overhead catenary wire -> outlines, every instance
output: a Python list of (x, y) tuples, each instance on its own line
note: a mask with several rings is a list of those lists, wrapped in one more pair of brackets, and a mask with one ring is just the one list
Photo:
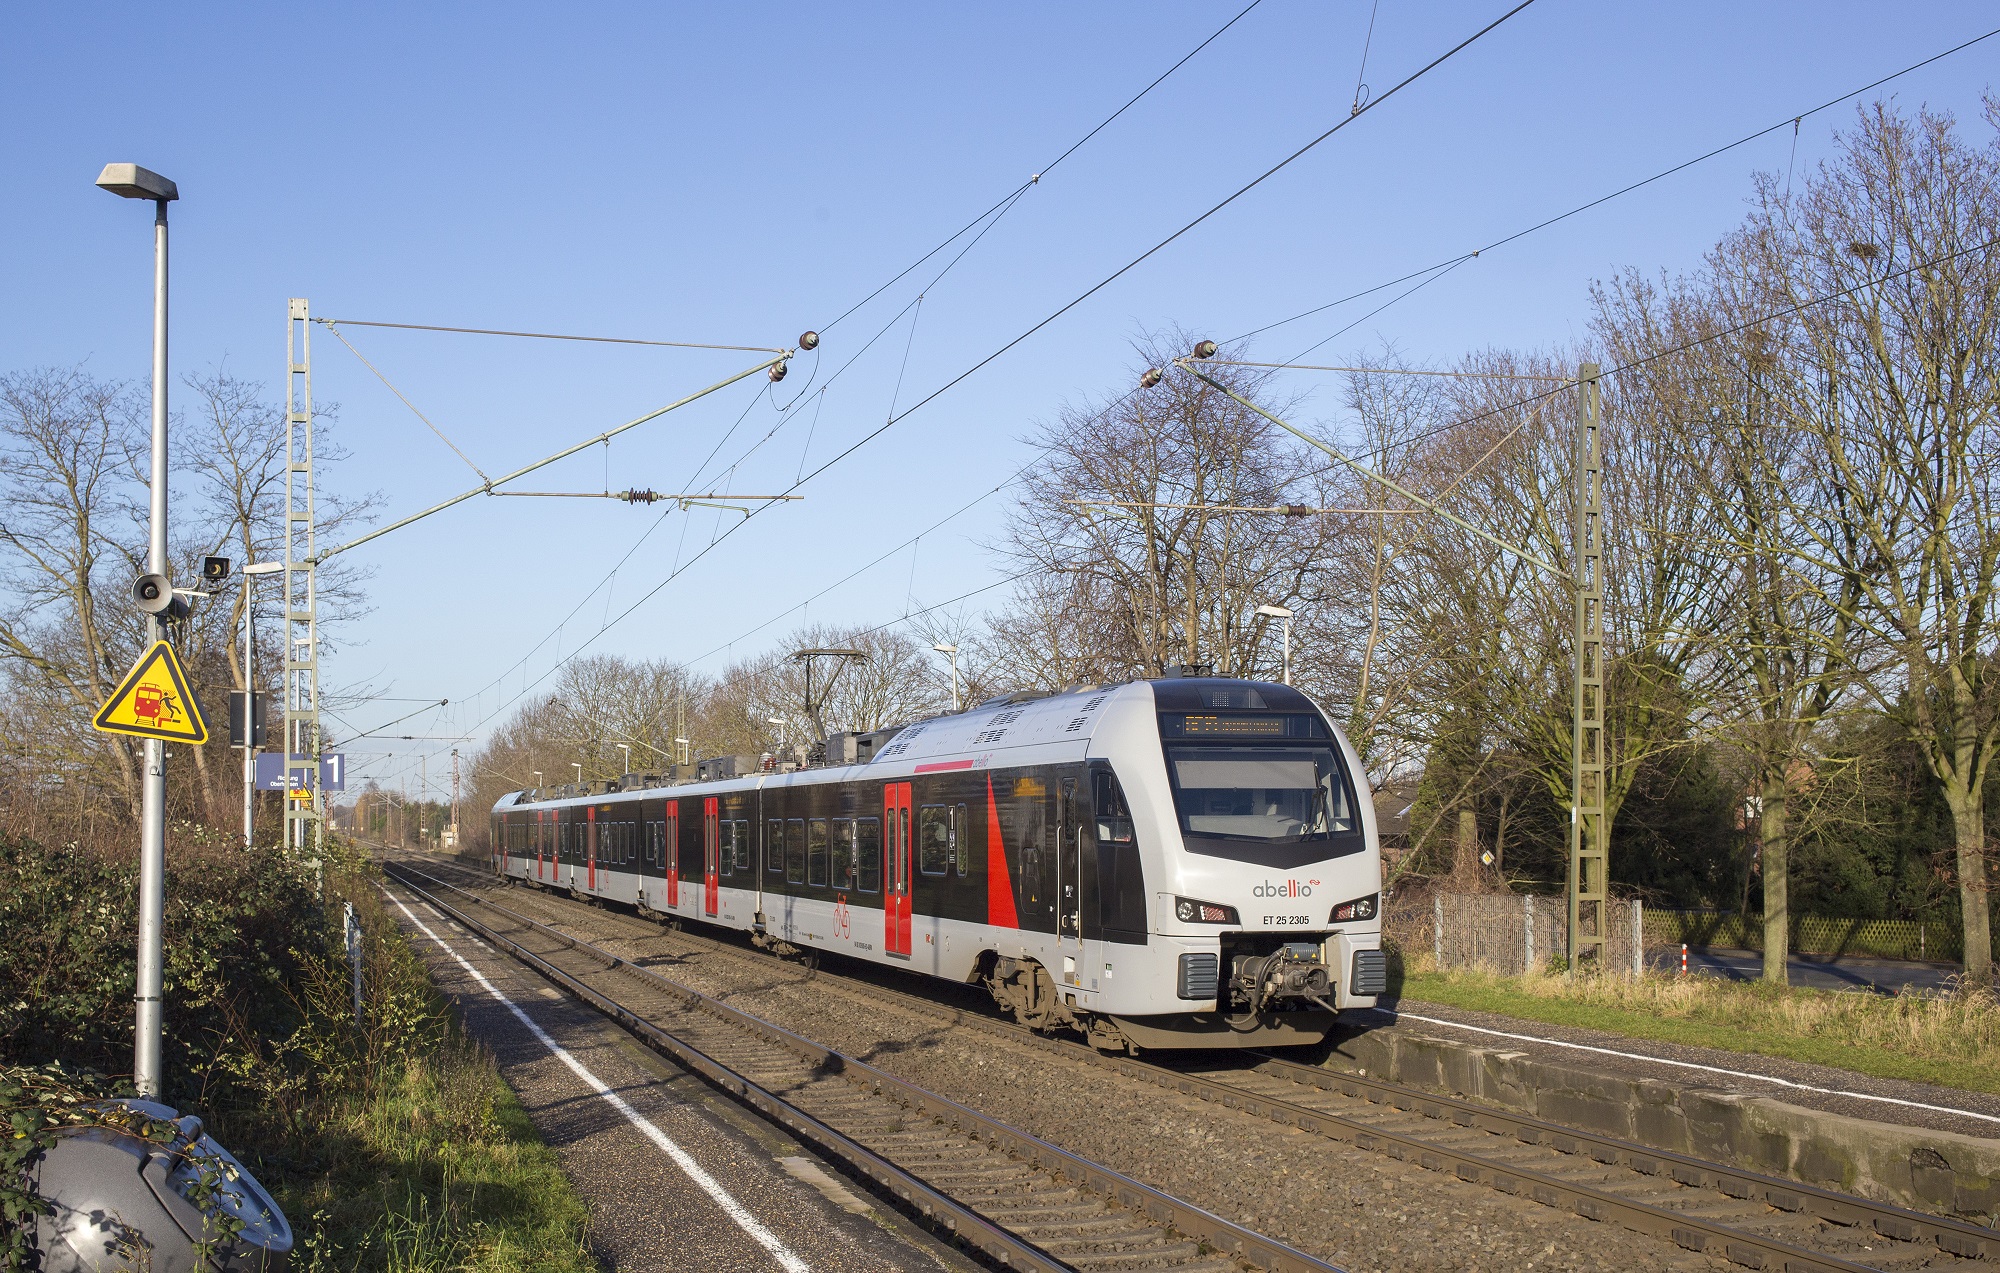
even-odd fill
[(327, 328), (378, 380), (465, 463), (488, 487), (492, 486), (491, 478), (395, 385), (364, 355), (353, 345), (335, 323), (327, 322)]
[[(787, 490), (797, 490), (946, 393), (1249, 193), (1339, 132), (1434, 71), (1533, 4), (1535, 0), (1521, 0), (1408, 75), (1355, 112), (1333, 124), (1180, 227), (1007, 342), (969, 366), (910, 407), (890, 416), (885, 422), (806, 473)], [(721, 533), (686, 563), (682, 564), (543, 674), (524, 685), (521, 697), (668, 586), (672, 581), (764, 511), (760, 508)], [(472, 728), (476, 729), (520, 696), (485, 716)]]
[(2000, 34), (2000, 28), (1995, 28), (1803, 111), (1789, 115), (1775, 123), (1710, 150), (1476, 248), (1286, 318), (1246, 331), (1221, 343), (1232, 344), (1340, 306), (1370, 294), (1434, 271), (1466, 262), (1569, 219), (1783, 129), (1893, 81), (1977, 45)]
[[(830, 322), (825, 324), (819, 329), (822, 334), (848, 317), (893, 285), (905, 278), (973, 229), (983, 226), (973, 240), (946, 264), (922, 291), (927, 292), (939, 282), (992, 228), (1005, 213), (1030, 189), (1038, 185), (1041, 179), (1070, 157), (1152, 91), (1255, 9), (1262, 0), (1254, 0), (1178, 60), (1125, 102), (1115, 111), (1101, 121), (1047, 164), (1028, 181), (1021, 184), (983, 211), (959, 230), (886, 282), (872, 291), (861, 300)], [(826, 384), (820, 387), (821, 403), (825, 391), (846, 369), (850, 367), (892, 327), (911, 306), (920, 303), (924, 292), (920, 292), (918, 297), (892, 318), (830, 377)], [(781, 411), (781, 418), (777, 425), (746, 453), (745, 457), (739, 458), (738, 463), (752, 453), (779, 430), (805, 397), (803, 392)], [(702, 472), (704, 472), (730, 436), (747, 416), (749, 409), (755, 405), (754, 399), (745, 412), (717, 444), (691, 480), (698, 480)], [(577, 605), (579, 611), (583, 603), (616, 574), (617, 566)], [(577, 611), (573, 611), (556, 629), (536, 645), (537, 650), (555, 636)], [(802, 451), (801, 460), (801, 470), (792, 489), (796, 488), (810, 477), (804, 473), (803, 466), (807, 455)], [(525, 677), (525, 661), (533, 656), (534, 651), (532, 648), (519, 663), (509, 666), (521, 666)], [(680, 573), (679, 553), (677, 553), (674, 571), (670, 578)], [(504, 681), (508, 673), (504, 673), (494, 682), (495, 686)], [(814, 379), (818, 374), (817, 349), (816, 352)], [(657, 529), (657, 522), (654, 527), (649, 528), (645, 535), (650, 535), (653, 529)], [(434, 328), (438, 330), (477, 330), (475, 329), (452, 329)], [(540, 335), (536, 333), (512, 333), (523, 335)], [(526, 693), (528, 685), (524, 684), (522, 694)], [(905, 364), (907, 362), (908, 351), (906, 346)], [(482, 697), (486, 690), (482, 689), (479, 693)], [(893, 418), (894, 409), (892, 402), (891, 414)], [(711, 540), (710, 548), (717, 541)], [(817, 420), (817, 409), (815, 415), (815, 428)], [(706, 549), (697, 556), (706, 554)]]
[(1215, 358), (1191, 358), (1190, 362), (1212, 365), (1293, 370), (1308, 370), (1367, 374), (1398, 375), (1575, 383), (1575, 376), (1473, 372), (1404, 368), (1353, 366), (1334, 366), (1252, 361)]
[(811, 471), (804, 480), (808, 481), (938, 398), (1202, 224), (1354, 122), (1374, 110), (1533, 4), (1536, 0), (1520, 0), (1508, 10), (1410, 74), (1356, 112), (1332, 125), (1176, 230), (958, 374), (932, 392)]
[[(2000, 246), (2000, 236), (1950, 253), (1942, 254), (1835, 292), (1803, 300), (1738, 324), (1601, 370), (1600, 379), (1624, 374), (1657, 361), (1748, 331), (1822, 304), (1830, 303), (1919, 271)], [(1576, 382), (1572, 380), (1521, 399), (1412, 435), (1393, 444), (1346, 458), (1359, 461), (1378, 458), (1391, 449), (1406, 448), (1420, 442), (1496, 417), (1506, 412), (1535, 405), (1566, 390)]]
[(549, 340), (708, 350), (781, 354), (789, 352), (783, 348), (616, 337), (608, 337), (504, 330), (352, 319), (318, 319), (329, 326), (340, 325), (406, 330)]
[(1262, 0), (1254, 0), (1234, 16), (1042, 168), (910, 265), (819, 329), (823, 334), (905, 278), (966, 234), (1016, 201), (1062, 163), (1130, 109), (1256, 8)]

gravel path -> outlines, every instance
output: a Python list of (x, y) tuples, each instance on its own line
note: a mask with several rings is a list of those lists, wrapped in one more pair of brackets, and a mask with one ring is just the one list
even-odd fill
[(865, 1205), (825, 1163), (700, 1080), (654, 1053), (595, 1011), (567, 996), (391, 886), (416, 919), (396, 913), (441, 990), (453, 1000), (469, 1033), (493, 1049), (503, 1076), (591, 1209), (587, 1240), (604, 1267), (619, 1270), (706, 1270), (716, 1273), (766, 1273), (780, 1263), (659, 1147), (594, 1090), (439, 944), (449, 945), (635, 1113), (665, 1134), (788, 1252), (824, 1273), (975, 1273), (976, 1267), (884, 1207)]

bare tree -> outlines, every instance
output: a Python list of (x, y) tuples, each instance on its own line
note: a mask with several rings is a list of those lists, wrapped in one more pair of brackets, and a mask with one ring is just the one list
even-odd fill
[[(1276, 629), (1257, 607), (1296, 602), (1320, 562), (1327, 529), (1322, 519), (1225, 510), (1274, 507), (1317, 499), (1312, 453), (1268, 421), (1195, 378), (1175, 374), (1098, 404), (1067, 409), (1030, 439), (1045, 457), (1027, 476), (1001, 551), (1027, 575), (1014, 600), (1014, 611), (995, 626), (1022, 639), (1020, 669), (1038, 683), (1158, 674), (1171, 664), (1208, 663), (1224, 674), (1276, 676)], [(1196, 343), (1187, 333), (1169, 331), (1140, 337), (1131, 384), (1147, 366), (1163, 366)], [(1214, 372), (1246, 397), (1261, 393), (1259, 375), (1227, 366)]]
[[(1822, 501), (1795, 521), (1810, 537), (1801, 550), (1818, 579), (1838, 582), (1814, 597), (1866, 637), (1856, 647), (1886, 654), (1886, 669), (1838, 651), (1858, 687), (1920, 747), (1952, 816), (1966, 975), (1985, 986), (1991, 975), (1989, 856), (1984, 818), (1985, 785), (2000, 727), (2000, 681), (1994, 663), (2000, 632), (2000, 455), (2000, 255), (2000, 140), (1973, 147), (1958, 137), (1952, 117), (1924, 111), (1907, 118), (1878, 102), (1794, 196), (1767, 177), (1749, 222), (1732, 245), (1773, 299), (1797, 308), (1794, 320), (1772, 330), (1771, 394), (1806, 438), (1819, 484), (1785, 487), (1797, 499)], [(1987, 123), (2000, 126), (2000, 103), (1988, 99)], [(1858, 583), (1858, 605), (1840, 590)]]
[(137, 811), (138, 757), (122, 738), (106, 746), (88, 731), (58, 728), (64, 718), (89, 720), (134, 658), (141, 632), (136, 613), (121, 595), (138, 570), (136, 508), (129, 476), (144, 409), (128, 385), (94, 379), (80, 368), (47, 368), (0, 376), (0, 569), (0, 656), (19, 701), (42, 701), (55, 711), (15, 737), (33, 737), (49, 759), (79, 782), (108, 771), (129, 810)]

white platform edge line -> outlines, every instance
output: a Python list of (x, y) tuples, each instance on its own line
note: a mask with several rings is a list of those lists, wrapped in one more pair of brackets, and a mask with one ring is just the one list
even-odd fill
[(781, 1239), (757, 1220), (755, 1216), (678, 1144), (640, 1114), (552, 1038), (519, 1007), (409, 909), (400, 898), (385, 890), (385, 894), (412, 923), (451, 957), (495, 999), (506, 1007), (543, 1045), (589, 1087), (667, 1155), (685, 1175), (703, 1190), (742, 1230), (762, 1246), (789, 1273), (811, 1273), (811, 1266), (789, 1249)]
[(1395, 1010), (1396, 1017), (1515, 1040), (1571, 1049), (1748, 1079), (1816, 1093), (1892, 1104), (2000, 1124), (2000, 1117), (1959, 1108), (1848, 1090), (1816, 1086), (1760, 1073), (1742, 1071), (1648, 1055), (1492, 1029)]

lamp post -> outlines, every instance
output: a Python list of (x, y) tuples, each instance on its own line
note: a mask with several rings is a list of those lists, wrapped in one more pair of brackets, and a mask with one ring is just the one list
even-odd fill
[(1259, 615), (1281, 619), (1283, 623), (1283, 663), (1282, 684), (1291, 685), (1291, 629), (1294, 612), (1287, 608), (1274, 605), (1260, 605), (1255, 613)]
[[(145, 741), (138, 939), (135, 1002), (134, 1085), (140, 1097), (156, 1098), (161, 1092), (164, 872), (165, 744), (159, 739)], [(168, 233), (167, 203), (178, 199), (176, 183), (136, 164), (107, 164), (95, 183), (121, 197), (152, 200), (155, 205), (154, 238), (155, 249), (151, 399), (150, 522), (145, 572), (165, 576), (168, 572)], [(156, 614), (148, 619), (148, 645), (160, 640), (161, 624)]]
[(578, 785), (582, 784), (583, 767), (581, 763), (575, 762), (571, 762), (571, 767), (576, 770), (576, 781)]
[(937, 643), (931, 649), (949, 656), (951, 665), (953, 712), (961, 711), (961, 697), (957, 661), (958, 648), (955, 644)]
[(623, 758), (621, 774), (631, 772), (630, 759), (630, 751), (631, 749), (629, 744), (616, 744), (623, 754)]

